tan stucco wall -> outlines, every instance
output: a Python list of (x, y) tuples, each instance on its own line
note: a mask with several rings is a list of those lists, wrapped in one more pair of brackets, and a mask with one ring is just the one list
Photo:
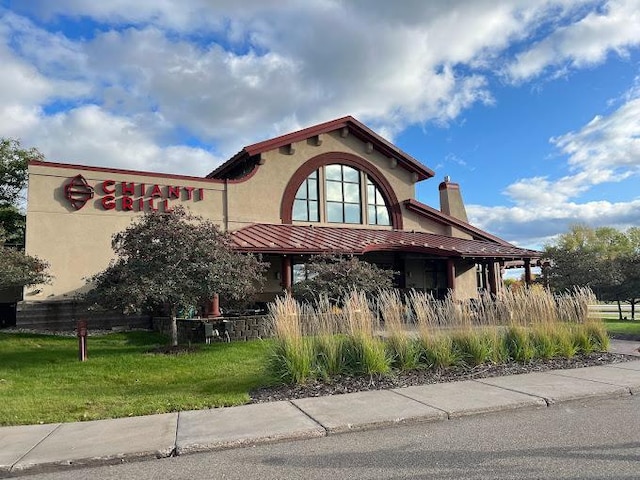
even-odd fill
[(470, 298), (477, 298), (478, 296), (476, 270), (476, 265), (474, 262), (463, 260), (457, 260), (455, 264), (456, 277), (455, 282), (454, 298), (461, 300), (466, 300)]
[[(101, 182), (112, 179), (118, 183), (127, 182), (144, 183), (148, 189), (156, 184), (162, 187), (171, 186), (187, 186), (204, 189), (204, 199), (195, 201), (169, 200), (170, 205), (183, 204), (196, 214), (204, 216), (221, 225), (224, 221), (222, 205), (224, 184), (198, 179), (145, 175), (133, 173), (85, 170), (75, 167), (66, 167), (31, 165), (29, 171), (28, 206), (26, 232), (26, 253), (42, 258), (50, 264), (49, 272), (55, 277), (52, 284), (25, 289), (25, 300), (44, 300), (59, 299), (72, 296), (85, 287), (84, 277), (88, 277), (104, 269), (112, 258), (111, 239), (113, 234), (126, 228), (139, 213), (104, 209), (101, 202), (104, 195), (101, 189)], [(75, 210), (64, 197), (64, 186), (77, 174), (82, 174), (95, 191), (95, 197), (79, 210)], [(137, 190), (135, 198), (139, 197)]]
[[(387, 157), (376, 151), (367, 154), (365, 143), (352, 135), (343, 138), (338, 131), (320, 135), (322, 142), (318, 147), (313, 139), (294, 143), (295, 153), (289, 154), (286, 149), (275, 149), (262, 154), (263, 163), (248, 177), (239, 181), (224, 182), (191, 177), (171, 176), (159, 174), (121, 171), (59, 164), (31, 165), (28, 198), (26, 251), (48, 262), (54, 279), (52, 284), (25, 290), (25, 300), (48, 300), (69, 297), (86, 288), (84, 279), (104, 269), (113, 257), (110, 242), (113, 234), (126, 228), (139, 213), (116, 210), (105, 210), (101, 202), (104, 195), (100, 185), (105, 181), (145, 183), (149, 190), (155, 183), (163, 189), (167, 186), (190, 186), (204, 191), (204, 198), (200, 200), (170, 200), (171, 205), (183, 204), (194, 212), (232, 231), (254, 223), (281, 223), (281, 204), (284, 191), (292, 175), (309, 159), (328, 152), (345, 152), (359, 157), (371, 163), (388, 181), (400, 203), (407, 199), (415, 198), (415, 184), (410, 173), (399, 165), (393, 165)], [(79, 210), (75, 210), (64, 196), (64, 186), (77, 174), (82, 174), (95, 191), (95, 197)], [(415, 230), (446, 235), (451, 233), (451, 229), (402, 208), (404, 230)], [(278, 258), (271, 258), (272, 265), (267, 275), (264, 299), (281, 290), (280, 280), (275, 277), (281, 266)], [(476, 291), (474, 270), (471, 275), (459, 273), (458, 283), (462, 297), (468, 297)], [(361, 225), (349, 225), (350, 228), (392, 228)], [(420, 273), (416, 270), (414, 280), (420, 284)], [(457, 231), (454, 236), (470, 237)], [(133, 198), (140, 198), (137, 191)]]
[[(352, 135), (342, 138), (337, 131), (321, 135), (322, 144), (317, 147), (313, 141), (303, 141), (292, 144), (296, 153), (290, 155), (283, 149), (277, 149), (261, 154), (264, 162), (248, 182), (229, 184), (229, 228), (232, 230), (257, 221), (268, 223), (281, 223), (281, 202), (284, 191), (291, 177), (306, 161), (320, 154), (331, 152), (344, 152), (358, 156), (371, 163), (384, 175), (394, 190), (399, 201), (415, 197), (415, 186), (411, 179), (411, 173), (399, 166), (392, 168), (389, 159), (375, 150), (369, 154), (365, 152), (365, 143)], [(269, 199), (261, 202), (247, 202), (246, 198)]]

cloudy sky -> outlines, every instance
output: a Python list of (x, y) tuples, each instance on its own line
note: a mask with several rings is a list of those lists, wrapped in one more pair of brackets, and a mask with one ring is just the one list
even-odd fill
[(472, 223), (522, 246), (537, 248), (575, 222), (624, 227), (640, 224), (640, 0), (599, 1), (561, 0), (397, 0), (100, 0), (0, 0), (0, 136), (19, 138), (25, 146), (36, 146), (52, 161), (197, 175), (204, 175), (247, 144), (344, 115), (353, 115), (437, 172), (437, 178), (418, 184), (417, 199), (437, 207), (437, 184), (445, 174), (460, 183)]

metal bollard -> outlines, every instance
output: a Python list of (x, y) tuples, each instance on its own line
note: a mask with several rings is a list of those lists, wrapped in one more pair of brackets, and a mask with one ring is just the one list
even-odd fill
[(87, 360), (87, 342), (86, 342), (88, 330), (88, 322), (85, 320), (81, 320), (77, 322), (77, 332), (79, 348), (79, 360), (83, 362)]

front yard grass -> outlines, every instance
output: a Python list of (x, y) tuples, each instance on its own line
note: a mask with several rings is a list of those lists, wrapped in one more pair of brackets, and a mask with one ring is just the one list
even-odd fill
[(196, 352), (177, 355), (147, 353), (155, 347), (167, 344), (167, 339), (160, 335), (148, 332), (128, 332), (88, 337), (88, 362), (78, 362), (77, 338), (45, 335), (0, 333), (0, 425), (12, 425), (76, 421), (133, 416), (242, 404), (248, 402), (250, 389), (274, 383), (265, 368), (270, 353), (271, 341), (257, 341), (200, 345)]
[(640, 341), (640, 320), (633, 320), (604, 319), (603, 322), (609, 335), (618, 336), (626, 338), (634, 338)]

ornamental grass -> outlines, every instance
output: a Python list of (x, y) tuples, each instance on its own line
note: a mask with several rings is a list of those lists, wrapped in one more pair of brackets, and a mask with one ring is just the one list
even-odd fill
[(363, 292), (348, 291), (337, 305), (324, 298), (312, 305), (299, 302), (289, 295), (280, 298), (270, 305), (270, 315), (276, 339), (270, 365), (271, 371), (285, 382), (302, 383), (319, 379), (328, 380), (337, 375), (384, 375), (392, 372), (419, 369), (443, 369), (463, 365), (470, 366), (549, 359), (606, 350), (610, 342), (603, 324), (587, 318), (587, 305), (597, 302), (589, 289), (578, 289), (556, 297), (542, 288), (533, 287), (516, 291), (507, 290), (496, 297), (485, 293), (470, 301), (458, 301), (450, 295), (440, 301), (425, 293), (414, 291), (402, 295), (398, 290), (378, 291), (374, 298), (368, 298)]

